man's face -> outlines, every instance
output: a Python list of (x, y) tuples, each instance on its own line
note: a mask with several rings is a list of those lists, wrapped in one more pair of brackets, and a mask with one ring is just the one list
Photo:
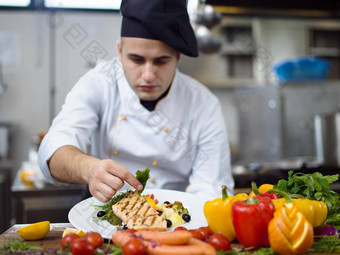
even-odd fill
[(155, 100), (161, 96), (170, 86), (175, 74), (175, 71), (179, 63), (180, 55), (177, 51), (161, 41), (140, 38), (124, 37), (118, 43), (118, 57), (122, 64), (126, 78), (131, 87), (139, 97), (141, 100)]

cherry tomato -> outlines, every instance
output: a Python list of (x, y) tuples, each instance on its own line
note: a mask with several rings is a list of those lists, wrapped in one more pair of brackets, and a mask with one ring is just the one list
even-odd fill
[(187, 232), (188, 229), (182, 226), (179, 226), (175, 228), (174, 231), (182, 230), (186, 230)]
[(225, 251), (230, 250), (230, 242), (224, 235), (220, 233), (216, 233), (211, 236), (210, 237), (208, 241), (209, 244), (213, 246), (216, 250), (221, 250)]
[(75, 239), (71, 244), (71, 253), (74, 255), (93, 255), (95, 250), (95, 248), (83, 238), (78, 238), (80, 239)]
[(102, 246), (104, 241), (101, 235), (97, 232), (87, 232), (84, 237), (87, 243), (91, 244), (95, 249), (100, 247)]
[(200, 240), (205, 241), (205, 237), (200, 233), (202, 232), (200, 232), (196, 229), (192, 229), (188, 231), (192, 234), (193, 237)]
[(197, 229), (200, 233), (204, 236), (205, 240), (210, 236), (214, 234), (213, 233), (212, 231), (209, 227), (205, 226), (207, 227), (201, 227)]
[(80, 238), (77, 234), (73, 233), (70, 233), (68, 234), (61, 239), (61, 246), (63, 250), (68, 249), (66, 248), (70, 248), (71, 244), (75, 239), (79, 239)]
[(124, 245), (122, 250), (124, 255), (142, 255), (146, 254), (147, 248), (143, 243), (142, 241), (137, 238), (134, 238), (129, 241)]

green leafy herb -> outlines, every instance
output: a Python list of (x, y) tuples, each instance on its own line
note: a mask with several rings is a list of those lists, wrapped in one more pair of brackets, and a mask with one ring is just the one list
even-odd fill
[(292, 170), (288, 172), (288, 180), (280, 180), (275, 186), (279, 189), (291, 194), (299, 194), (309, 199), (314, 200), (322, 201), (326, 203), (328, 209), (328, 213), (327, 218), (325, 224), (329, 224), (335, 226), (340, 230), (340, 195), (336, 192), (330, 189), (330, 184), (337, 181), (339, 178), (339, 174), (333, 175), (325, 175), (325, 176), (318, 172), (310, 173), (312, 174), (294, 173)]
[(264, 248), (260, 248), (255, 251), (254, 251), (253, 255), (272, 255), (277, 254), (269, 247), (262, 247)]
[(230, 250), (226, 251), (219, 250), (221, 251), (217, 251), (216, 254), (217, 255), (240, 255), (238, 254), (244, 255), (248, 255), (249, 253), (245, 251), (241, 252), (241, 251)]
[(340, 212), (336, 213), (332, 213), (331, 215), (328, 215), (326, 220), (324, 224), (326, 224), (334, 226), (339, 230), (340, 230)]
[(140, 194), (143, 192), (147, 182), (150, 177), (150, 168), (148, 167), (143, 171), (138, 170), (136, 173), (136, 178), (140, 181), (143, 186), (143, 189), (139, 191), (139, 195)]
[(234, 249), (236, 248), (226, 251), (217, 251), (216, 255), (240, 255), (238, 254), (245, 255), (275, 255), (276, 253), (269, 247), (263, 247), (256, 250), (253, 250), (250, 248)]
[(118, 226), (122, 225), (122, 221), (119, 217), (114, 214), (112, 210), (112, 206), (118, 202), (125, 196), (126, 192), (121, 192), (123, 193), (120, 193), (111, 198), (108, 202), (103, 205), (97, 206), (99, 205), (92, 205), (96, 210), (101, 211), (105, 211), (106, 213), (104, 216), (100, 217), (94, 217), (94, 220), (97, 221), (106, 220), (111, 224), (117, 226)]
[(97, 248), (95, 252), (95, 255), (102, 255), (106, 254), (115, 255), (122, 255), (122, 249), (120, 247), (114, 246), (110, 244), (107, 244), (100, 248)]
[(106, 215), (106, 220), (111, 224), (117, 226), (121, 226), (123, 222), (119, 217), (114, 214), (112, 210), (110, 210)]
[(112, 211), (112, 206), (118, 202), (125, 196), (126, 192), (121, 192), (123, 193), (120, 193), (111, 198), (112, 199), (108, 201), (108, 202), (101, 206), (98, 206), (98, 208), (106, 212), (106, 213), (110, 211), (111, 209)]
[(292, 170), (288, 172), (288, 180), (280, 180), (276, 186), (278, 189), (282, 190), (291, 194), (299, 194), (309, 199), (321, 201), (326, 202), (329, 212), (337, 211), (339, 208), (339, 197), (340, 197), (338, 193), (330, 189), (330, 184), (338, 180), (339, 176), (338, 174), (334, 175), (328, 175), (324, 176), (318, 172), (310, 173), (312, 174), (295, 173), (294, 174)]
[(19, 254), (46, 255), (58, 254), (59, 255), (66, 254), (68, 253), (60, 249), (55, 249), (45, 250), (40, 247), (31, 245), (21, 240), (17, 239), (8, 239), (7, 242), (0, 246), (0, 254), (7, 254), (5, 255), (12, 254)]
[(29, 245), (25, 242), (21, 241), (18, 239), (9, 239), (6, 243), (1, 246), (0, 251), (2, 252), (8, 250), (6, 251), (14, 252), (18, 252), (30, 250), (42, 250), (42, 248), (34, 246)]
[(308, 251), (308, 253), (316, 252), (323, 253), (336, 253), (340, 254), (340, 239), (338, 239), (336, 235), (332, 236), (323, 236), (322, 239), (315, 241), (314, 241), (313, 245)]

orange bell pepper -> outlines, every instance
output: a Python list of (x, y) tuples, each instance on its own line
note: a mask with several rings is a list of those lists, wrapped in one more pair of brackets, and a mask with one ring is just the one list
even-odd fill
[(247, 200), (248, 195), (244, 193), (241, 193), (234, 196), (228, 196), (227, 192), (227, 188), (224, 184), (222, 187), (222, 198), (217, 198), (211, 201), (207, 201), (204, 206), (204, 214), (208, 224), (209, 228), (215, 233), (222, 233), (231, 243), (235, 238), (236, 236), (234, 227), (232, 221), (232, 204), (237, 201)]
[(285, 196), (286, 202), (281, 208), (275, 211), (273, 219), (270, 222), (268, 226), (268, 232), (270, 245), (273, 251), (279, 254), (302, 254), (306, 252), (310, 249), (313, 244), (314, 238), (314, 233), (312, 224), (307, 220), (303, 213), (299, 211), (297, 206), (293, 202), (291, 198), (286, 194)]

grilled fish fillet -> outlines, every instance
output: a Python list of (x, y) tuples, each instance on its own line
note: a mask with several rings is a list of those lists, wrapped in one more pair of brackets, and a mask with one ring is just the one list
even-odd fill
[(117, 216), (126, 224), (128, 228), (137, 229), (167, 230), (167, 226), (166, 221), (162, 216), (159, 216), (157, 211), (148, 203), (146, 199), (139, 194), (137, 190), (133, 191), (128, 191), (126, 195), (118, 202), (112, 206), (113, 212)]

